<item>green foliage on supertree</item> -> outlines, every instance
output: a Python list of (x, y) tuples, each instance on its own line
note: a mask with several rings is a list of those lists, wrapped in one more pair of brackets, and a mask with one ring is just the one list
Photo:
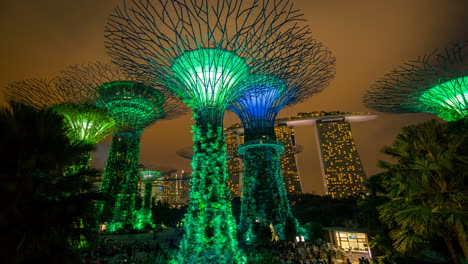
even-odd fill
[(437, 114), (441, 118), (447, 121), (455, 121), (468, 118), (468, 42), (463, 42), (454, 44), (450, 47), (443, 50), (437, 50), (428, 55), (410, 61), (395, 69), (383, 78), (377, 81), (372, 85), (370, 90), (366, 93), (363, 100), (366, 106), (381, 112), (400, 113), (411, 113), (424, 112)]
[(114, 134), (109, 153), (109, 157), (107, 161), (105, 173), (102, 180), (101, 191), (106, 197), (106, 201), (99, 204), (100, 220), (110, 223), (123, 223), (120, 226), (127, 223), (131, 223), (134, 219), (134, 213), (138, 208), (136, 202), (138, 194), (138, 187), (139, 173), (138, 166), (141, 131), (133, 132), (122, 132)]
[[(262, 229), (268, 228), (272, 225), (276, 234), (280, 240), (289, 240), (294, 239), (296, 231), (297, 223), (291, 212), (286, 190), (284, 186), (281, 170), (280, 155), (283, 149), (281, 143), (273, 142), (268, 143), (264, 142), (259, 144), (246, 144), (241, 147), (239, 151), (243, 156), (244, 169), (242, 206), (241, 213), (241, 220), (239, 229), (246, 243), (260, 243), (263, 241), (255, 241)], [(294, 223), (294, 230), (289, 230), (288, 221)]]
[(238, 96), (241, 90), (235, 86), (251, 72), (261, 71), (266, 75), (269, 69), (266, 65), (278, 63), (284, 66), (293, 52), (289, 47), (292, 42), (300, 42), (309, 32), (309, 28), (298, 24), (301, 14), (293, 8), (290, 0), (254, 1), (242, 1), (220, 0), (216, 1), (190, 0), (177, 1), (167, 0), (149, 1), (143, 0), (127, 1), (112, 14), (106, 28), (107, 48), (114, 62), (129, 72), (134, 72), (148, 77), (159, 86), (172, 91), (184, 100), (192, 109), (195, 121), (194, 138), (193, 173), (189, 209), (184, 221), (184, 234), (177, 259), (178, 263), (239, 263), (244, 261), (237, 247), (235, 223), (231, 214), (228, 191), (226, 184), (226, 155), (224, 147), (223, 122), (223, 114), (228, 104)]
[(164, 102), (164, 97), (161, 92), (144, 84), (130, 81), (115, 81), (102, 84), (99, 90), (99, 96), (96, 101), (96, 105), (106, 110), (109, 115), (116, 120), (117, 126), (121, 132), (114, 135), (106, 166), (101, 192), (106, 195), (107, 200), (101, 208), (101, 220), (111, 222), (111, 230), (120, 228), (126, 225), (134, 225), (140, 205), (137, 204), (139, 172), (138, 170), (139, 158), (140, 138), (144, 128), (164, 115), (164, 110), (162, 106)]
[(104, 110), (115, 122), (118, 133), (114, 134), (105, 170), (101, 191), (108, 199), (103, 203), (99, 203), (97, 207), (98, 213), (103, 221), (108, 221), (109, 230), (117, 231), (122, 228), (131, 227), (136, 228), (137, 224), (134, 220), (141, 215), (138, 211), (140, 207), (138, 192), (138, 183), (139, 177), (138, 166), (140, 139), (144, 129), (158, 120), (172, 118), (184, 113), (181, 102), (163, 90), (158, 89), (153, 85), (149, 85), (145, 78), (138, 74), (129, 74), (110, 63), (93, 62), (87, 64), (70, 66), (65, 70), (61, 72), (60, 77), (62, 82), (74, 87), (92, 88), (97, 92), (92, 96), (96, 106)]
[(143, 199), (141, 207), (136, 213), (136, 218), (133, 227), (138, 230), (142, 230), (153, 229), (155, 226), (152, 215), (152, 188), (155, 181), (160, 179), (165, 174), (163, 171), (153, 170), (143, 170), (139, 171), (140, 179), (142, 183), (144, 188), (143, 193)]
[(152, 202), (152, 191), (153, 183), (151, 182), (145, 182), (144, 185), (143, 203), (142, 206), (144, 208), (151, 208)]
[(194, 154), (192, 161), (192, 175), (188, 211), (183, 220), (185, 234), (181, 242), (177, 259), (178, 263), (241, 263), (245, 261), (241, 252), (237, 249), (236, 230), (236, 223), (233, 216), (229, 198), (230, 194), (227, 185), (226, 156), (219, 153), (225, 153), (225, 144), (222, 127), (212, 125), (206, 122), (202, 125), (197, 125), (197, 121), (204, 119), (196, 114), (195, 119), (196, 124), (193, 128)]
[(292, 42), (288, 49), (291, 53), (288, 59), (269, 66), (268, 71), (275, 75), (261, 74), (252, 74), (238, 84), (238, 88), (244, 91), (227, 107), (239, 117), (244, 128), (244, 139), (245, 143), (239, 150), (243, 155), (244, 170), (243, 175), (243, 193), (240, 232), (244, 234), (243, 238), (246, 243), (263, 243), (258, 239), (272, 224), (276, 233), (281, 240), (293, 240), (296, 233), (301, 230), (296, 219), (292, 216), (283, 180), (279, 155), (282, 151), (281, 144), (277, 142), (274, 128), (276, 116), (286, 106), (290, 106), (302, 101), (323, 90), (334, 76), (335, 70), (335, 59), (323, 45), (312, 38), (308, 37), (298, 42)]
[(166, 172), (161, 171), (157, 170), (141, 170), (139, 173), (140, 177), (140, 181), (141, 181), (144, 187), (143, 196), (143, 202), (142, 207), (150, 209), (152, 206), (152, 190), (154, 182), (155, 181), (159, 180), (163, 177)]
[(153, 221), (152, 218), (152, 212), (151, 208), (142, 207), (137, 211), (135, 219), (135, 223), (133, 223), (133, 228), (137, 230), (145, 230), (154, 229), (156, 226)]

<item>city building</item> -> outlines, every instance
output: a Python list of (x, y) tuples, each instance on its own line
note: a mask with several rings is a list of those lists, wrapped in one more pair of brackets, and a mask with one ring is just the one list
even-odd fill
[(244, 136), (237, 133), (233, 130), (227, 130), (225, 133), (226, 146), (227, 158), (228, 156), (227, 163), (227, 168), (229, 176), (228, 187), (231, 191), (232, 197), (237, 197), (241, 196), (242, 178), (242, 167), (243, 169), (242, 159), (238, 151), (238, 146), (244, 142)]
[(188, 203), (189, 194), (190, 190), (190, 183), (191, 175), (182, 170), (180, 174), (176, 173), (166, 174), (163, 180), (164, 181), (163, 186), (162, 202), (174, 206), (184, 205)]
[(360, 122), (374, 119), (378, 116), (367, 113), (357, 112), (313, 112), (309, 113), (300, 113), (294, 118), (281, 120), (278, 122), (284, 122), (290, 127), (312, 125), (316, 125), (316, 135), (325, 193), (333, 198), (342, 198), (358, 194), (362, 194), (366, 192), (365, 184), (366, 176), (354, 141), (352, 135), (350, 122)]
[[(335, 111), (331, 112), (319, 111), (318, 112), (300, 113), (294, 117), (278, 119), (275, 123), (275, 133), (277, 140), (283, 144), (284, 149), (280, 157), (284, 184), (288, 194), (298, 194), (302, 193), (301, 179), (297, 163), (297, 154), (301, 151), (302, 147), (296, 143), (295, 134), (295, 127), (308, 126), (316, 126), (315, 130), (325, 194), (335, 198), (342, 198), (354, 195), (359, 195), (366, 192), (364, 184), (366, 177), (352, 134), (350, 123), (374, 120), (378, 116), (364, 112), (343, 112)], [(241, 196), (242, 190), (242, 179), (243, 167), (242, 158), (238, 152), (238, 147), (244, 143), (244, 131), (241, 124), (236, 124), (225, 129), (225, 135), (227, 151), (227, 167), (229, 176), (228, 185), (233, 197)], [(191, 147), (178, 150), (179, 156), (191, 159), (192, 151)]]
[(372, 254), (369, 245), (369, 240), (368, 235), (366, 230), (360, 229), (349, 228), (339, 227), (324, 227), (326, 235), (326, 240), (335, 248), (344, 252), (348, 253), (347, 256), (350, 257), (354, 255), (367, 258), (372, 258)]
[(151, 199), (156, 203), (160, 202), (175, 206), (183, 205), (188, 203), (191, 174), (181, 170), (181, 173), (175, 173), (177, 170), (165, 168), (161, 170), (153, 169), (148, 169), (141, 165), (140, 168), (140, 178), (139, 189), (141, 197), (143, 197), (148, 183), (151, 183)]
[(179, 173), (165, 175), (164, 180), (165, 184), (163, 190), (163, 202), (175, 206), (183, 205), (187, 204), (189, 199), (190, 184), (191, 174), (187, 173), (182, 170), (179, 176)]
[(277, 140), (283, 144), (284, 150), (280, 156), (282, 172), (285, 187), (289, 195), (290, 194), (301, 194), (302, 192), (301, 180), (300, 177), (297, 164), (297, 154), (299, 149), (296, 144), (294, 131), (294, 127), (289, 127), (285, 124), (278, 124), (275, 128), (275, 133)]

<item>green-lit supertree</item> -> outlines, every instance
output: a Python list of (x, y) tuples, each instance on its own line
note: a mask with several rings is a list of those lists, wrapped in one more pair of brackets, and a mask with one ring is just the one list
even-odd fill
[(152, 189), (154, 182), (154, 181), (159, 180), (167, 173), (157, 170), (149, 169), (145, 169), (140, 171), (140, 180), (143, 186), (143, 200), (142, 207), (148, 209), (152, 208)]
[(228, 108), (236, 113), (242, 122), (244, 129), (244, 144), (238, 149), (242, 156), (244, 166), (243, 177), (241, 217), (239, 228), (244, 242), (249, 243), (261, 242), (261, 240), (270, 238), (263, 235), (270, 233), (270, 226), (274, 227), (275, 232), (281, 240), (295, 238), (297, 223), (291, 212), (281, 170), (280, 155), (283, 150), (282, 144), (277, 142), (274, 129), (274, 124), (277, 114), (286, 106), (290, 106), (302, 101), (319, 92), (327, 85), (334, 76), (335, 70), (335, 59), (323, 45), (311, 38), (296, 43), (292, 43), (289, 47), (289, 58), (269, 66), (268, 71), (275, 75), (259, 74), (252, 74), (237, 85), (244, 91)]
[(288, 0), (274, 0), (270, 1), (256, 0), (251, 1), (229, 0), (206, 1), (202, 0), (184, 0), (180, 1), (164, 0), (148, 1), (144, 0), (126, 1), (123, 6), (116, 8), (107, 26), (107, 46), (110, 54), (116, 63), (125, 68), (153, 75), (155, 80), (184, 99), (192, 109), (195, 122), (193, 129), (194, 151), (192, 163), (192, 176), (189, 208), (184, 220), (184, 234), (177, 257), (178, 263), (240, 263), (245, 260), (238, 248), (236, 237), (236, 225), (232, 213), (227, 186), (226, 155), (223, 131), (223, 115), (226, 108), (242, 91), (235, 86), (250, 74), (274, 62), (286, 52), (289, 44), (294, 40), (291, 36), (301, 36), (308, 33), (308, 28), (296, 26), (301, 16)]
[(137, 217), (135, 220), (137, 229), (144, 229), (149, 226), (153, 229), (155, 226), (152, 219), (152, 210), (151, 212), (152, 204), (152, 192), (153, 186), (155, 181), (161, 181), (165, 175), (169, 174), (175, 171), (171, 169), (164, 169), (160, 168), (156, 169), (145, 168), (139, 172), (140, 180), (142, 186), (143, 192), (143, 199), (142, 206), (138, 213)]
[(435, 113), (441, 118), (447, 121), (467, 120), (468, 114), (468, 42), (454, 44), (449, 48), (442, 50), (437, 50), (428, 55), (406, 63), (388, 74), (383, 78), (374, 83), (364, 97), (364, 102), (366, 106), (381, 112), (400, 113), (415, 113), (420, 112)]
[(129, 75), (114, 65), (97, 62), (79, 66), (71, 66), (61, 73), (63, 81), (77, 87), (96, 87), (95, 102), (96, 106), (102, 109), (115, 120), (118, 132), (113, 135), (112, 141), (104, 174), (102, 180), (101, 191), (107, 199), (98, 205), (98, 211), (101, 221), (107, 222), (107, 229), (112, 232), (124, 229), (135, 229), (141, 227), (135, 220), (138, 216), (141, 205), (138, 198), (139, 162), (140, 139), (144, 129), (158, 120), (165, 119), (171, 119), (184, 112), (184, 108), (180, 101), (163, 90), (159, 90), (145, 83), (146, 79), (139, 75)]
[[(115, 121), (103, 110), (94, 105), (96, 88), (91, 87), (73, 86), (64, 81), (59, 77), (49, 79), (27, 79), (9, 84), (4, 90), (7, 100), (23, 103), (38, 109), (50, 108), (59, 114), (64, 117), (64, 123), (67, 127), (68, 137), (73, 144), (80, 144), (89, 145), (91, 149), (99, 142), (104, 139), (115, 131)], [(85, 153), (65, 170), (65, 175), (77, 173), (90, 168), (91, 155), (91, 151)]]

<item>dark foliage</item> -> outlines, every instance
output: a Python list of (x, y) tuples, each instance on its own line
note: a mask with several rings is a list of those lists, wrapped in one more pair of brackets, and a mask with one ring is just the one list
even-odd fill
[(170, 227), (176, 227), (181, 221), (187, 210), (187, 206), (175, 207), (170, 206), (169, 204), (158, 201), (152, 208), (152, 215), (154, 223), (158, 225), (164, 225)]
[(99, 197), (94, 193), (89, 191), (91, 187), (84, 171), (76, 175), (63, 176), (64, 169), (84, 152), (89, 151), (89, 146), (84, 146), (77, 144), (71, 144), (66, 134), (61, 117), (49, 110), (36, 110), (30, 107), (14, 103), (9, 107), (0, 108), (0, 157), (0, 196), (1, 202), (0, 221), (2, 231), (0, 253), (2, 263), (39, 263), (43, 260), (53, 263), (79, 263), (78, 249), (85, 246), (89, 246), (92, 241), (92, 231), (89, 226), (95, 225), (92, 202)]

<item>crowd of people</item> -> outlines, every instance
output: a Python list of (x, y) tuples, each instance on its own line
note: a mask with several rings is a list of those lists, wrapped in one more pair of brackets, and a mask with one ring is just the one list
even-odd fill
[(103, 240), (98, 247), (91, 251), (83, 252), (83, 256), (86, 264), (128, 264), (132, 263), (137, 264), (158, 264), (167, 263), (172, 257), (175, 248), (175, 242), (170, 243), (170, 247), (162, 247), (159, 242), (151, 241), (141, 241), (137, 240), (133, 241), (125, 241), (108, 238), (103, 238)]
[[(152, 240), (133, 240), (131, 241), (119, 240), (107, 237), (103, 238), (99, 246), (92, 251), (84, 252), (85, 264), (157, 264), (168, 263), (173, 257), (177, 250), (177, 239), (181, 236), (176, 231), (173, 239), (168, 238), (160, 239), (159, 235), (152, 236)], [(314, 243), (301, 243), (277, 241), (260, 246), (247, 245), (242, 247), (247, 259), (247, 263), (292, 264), (334, 264), (342, 263), (351, 264), (351, 262), (347, 257), (346, 252), (321, 241), (317, 241)], [(359, 259), (359, 264), (371, 264), (367, 258), (363, 257)]]
[[(249, 247), (244, 249), (248, 259), (248, 263), (268, 263), (272, 264), (276, 263), (287, 264), (314, 264), (351, 263), (346, 254), (345, 251), (319, 241), (316, 243), (305, 243), (283, 242), (274, 242), (263, 246)], [(369, 259), (363, 257), (359, 259), (359, 264), (370, 264)]]

